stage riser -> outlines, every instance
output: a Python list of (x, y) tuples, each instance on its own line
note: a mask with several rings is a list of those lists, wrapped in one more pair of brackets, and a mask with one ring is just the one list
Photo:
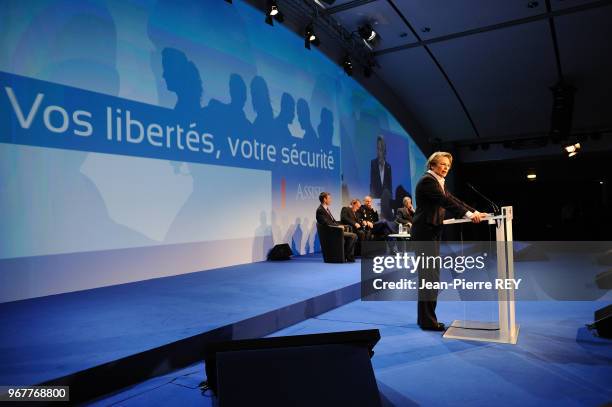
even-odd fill
[(354, 301), (360, 298), (360, 282), (351, 285), (225, 326), (133, 355), (72, 374), (41, 383), (39, 385), (70, 386), (70, 397), (72, 403), (82, 403), (117, 391), (145, 380), (177, 370), (203, 360), (203, 350), (206, 343), (236, 339), (259, 338)]

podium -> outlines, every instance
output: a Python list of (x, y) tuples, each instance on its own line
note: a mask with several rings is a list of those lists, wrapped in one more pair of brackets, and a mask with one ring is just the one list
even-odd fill
[[(515, 316), (514, 288), (498, 290), (498, 322), (483, 322), (463, 320), (454, 320), (443, 336), (444, 338), (470, 340), (490, 342), (516, 344), (518, 339), (519, 327), (516, 323)], [(501, 215), (485, 217), (489, 224), (496, 224), (497, 258), (497, 278), (504, 279), (514, 279), (514, 268), (512, 243), (512, 222), (513, 215), (511, 206), (501, 207)], [(451, 219), (443, 221), (445, 225), (472, 222), (468, 219)]]

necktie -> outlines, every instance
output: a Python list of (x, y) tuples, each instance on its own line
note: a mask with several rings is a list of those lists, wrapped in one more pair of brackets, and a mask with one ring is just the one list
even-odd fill
[(332, 214), (330, 210), (328, 209), (330, 208), (326, 208), (327, 211), (332, 220), (335, 222), (335, 219)]

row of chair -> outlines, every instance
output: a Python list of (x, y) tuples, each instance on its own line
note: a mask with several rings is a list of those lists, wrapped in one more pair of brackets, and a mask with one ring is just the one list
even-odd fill
[[(318, 223), (316, 225), (322, 251), (324, 262), (329, 263), (343, 263), (345, 260), (343, 227), (337, 226), (330, 226)], [(374, 236), (374, 240), (384, 240), (384, 236)], [(359, 245), (360, 241), (355, 244)]]

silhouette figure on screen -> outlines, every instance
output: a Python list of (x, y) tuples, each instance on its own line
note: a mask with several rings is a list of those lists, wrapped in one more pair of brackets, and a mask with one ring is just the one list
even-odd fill
[(283, 243), (282, 238), (282, 234), (281, 227), (278, 222), (278, 217), (276, 211), (273, 210), (271, 213), (271, 230), (273, 238), (273, 243), (276, 244)]
[(317, 136), (311, 122), (310, 109), (307, 101), (300, 97), (297, 102), (297, 114), (300, 125), (304, 132), (303, 140), (308, 143), (316, 144)]
[(304, 234), (302, 229), (301, 220), (300, 218), (296, 218), (295, 225), (291, 239), (291, 248), (294, 255), (301, 255), (301, 247), (302, 239)]
[(348, 185), (345, 181), (344, 178), (344, 174), (341, 174), (341, 186), (342, 202), (343, 206), (347, 206), (350, 202), (350, 190)]
[(162, 51), (162, 56), (163, 76), (168, 90), (175, 93), (177, 97), (177, 101), (175, 105), (174, 110), (182, 114), (195, 119), (200, 112), (203, 90), (201, 78), (198, 70), (194, 63), (188, 59), (183, 52), (173, 48), (164, 48)]
[(250, 85), (251, 91), (252, 106), (256, 113), (256, 117), (253, 123), (253, 131), (255, 138), (261, 141), (265, 141), (272, 142), (274, 139), (274, 119), (268, 87), (266, 81), (260, 76), (255, 76), (252, 80)]
[(268, 225), (267, 220), (267, 215), (265, 211), (260, 211), (260, 224), (257, 228), (254, 233), (252, 256), (252, 261), (260, 261), (265, 259), (269, 251), (273, 246), (273, 241), (272, 230), (271, 225)]
[(332, 146), (332, 141), (334, 130), (333, 118), (333, 114), (330, 110), (326, 108), (322, 108), (320, 115), (320, 123), (317, 129), (320, 142), (324, 148), (328, 148)]
[(310, 222), (309, 218), (304, 218), (303, 224), (304, 242), (304, 254), (308, 254), (313, 252), (312, 243), (312, 239), (313, 237), (312, 232), (312, 228), (313, 224), (314, 223)]
[[(88, 160), (92, 155), (101, 157), (99, 162), (108, 163), (110, 155), (95, 155), (84, 151), (25, 147), (7, 144), (0, 149), (0, 182), (2, 193), (0, 200), (0, 212), (2, 216), (0, 231), (0, 258), (27, 258), (34, 255), (91, 251), (149, 245), (155, 242), (142, 233), (118, 222), (115, 213), (109, 212), (108, 199), (100, 185), (106, 174), (104, 165), (99, 165), (95, 174), (89, 171)], [(76, 7), (70, 2), (64, 1), (43, 9), (37, 17), (43, 21), (56, 21), (59, 35), (48, 35), (48, 24), (25, 24), (19, 46), (14, 49), (3, 45), (0, 58), (11, 63), (12, 72), (22, 74), (31, 71), (31, 67), (41, 65), (35, 78), (58, 84), (62, 84), (115, 96), (119, 93), (119, 73), (116, 68), (117, 44), (117, 30), (112, 15), (106, 6), (82, 2)], [(6, 30), (11, 31), (10, 10), (27, 9), (29, 5), (24, 2), (3, 3), (0, 24)], [(16, 270), (23, 266), (18, 262), (14, 264)], [(83, 280), (83, 289), (88, 281)], [(93, 18), (97, 24), (90, 24)]]
[[(166, 84), (167, 89), (176, 94), (177, 99), (174, 110), (180, 114), (184, 120), (196, 120), (199, 116), (202, 93), (203, 93), (202, 83), (199, 72), (195, 64), (186, 57), (185, 53), (174, 48), (164, 48), (162, 51), (162, 62), (163, 72), (162, 76)], [(175, 174), (179, 174), (183, 162), (169, 161)]]
[[(308, 237), (308, 241), (310, 249), (311, 250), (306, 250), (306, 253), (314, 253), (321, 252), (321, 248), (320, 243), (319, 236), (317, 232), (316, 225), (316, 220), (313, 220), (310, 224), (310, 231)], [(305, 224), (307, 224), (306, 221)]]
[(293, 137), (289, 129), (289, 125), (293, 122), (295, 115), (295, 102), (293, 98), (290, 94), (286, 92), (282, 94), (281, 101), (281, 109), (279, 114), (275, 119), (275, 126), (276, 124), (275, 135), (281, 140), (286, 140), (289, 138)]
[[(167, 89), (177, 95), (177, 101), (174, 108), (183, 122), (197, 121), (199, 129), (205, 129), (209, 131), (210, 124), (208, 119), (211, 115), (209, 106), (202, 108), (201, 101), (203, 90), (201, 78), (198, 70), (194, 63), (188, 59), (184, 52), (173, 48), (163, 48), (162, 55), (163, 77), (166, 83)], [(218, 217), (208, 211), (202, 211), (202, 203), (210, 200), (210, 177), (212, 172), (208, 167), (193, 163), (187, 163), (186, 167), (193, 180), (193, 191), (176, 216), (170, 226), (166, 235), (166, 242), (192, 241), (205, 240), (211, 231), (221, 227), (218, 223)], [(180, 173), (183, 163), (172, 161), (170, 163), (176, 173)]]
[(230, 103), (226, 104), (212, 98), (207, 107), (203, 109), (207, 130), (216, 137), (220, 137), (224, 139), (229, 136), (243, 138), (252, 137), (252, 124), (246, 117), (244, 112), (247, 96), (247, 88), (245, 83), (241, 76), (235, 73), (230, 75), (229, 85)]

